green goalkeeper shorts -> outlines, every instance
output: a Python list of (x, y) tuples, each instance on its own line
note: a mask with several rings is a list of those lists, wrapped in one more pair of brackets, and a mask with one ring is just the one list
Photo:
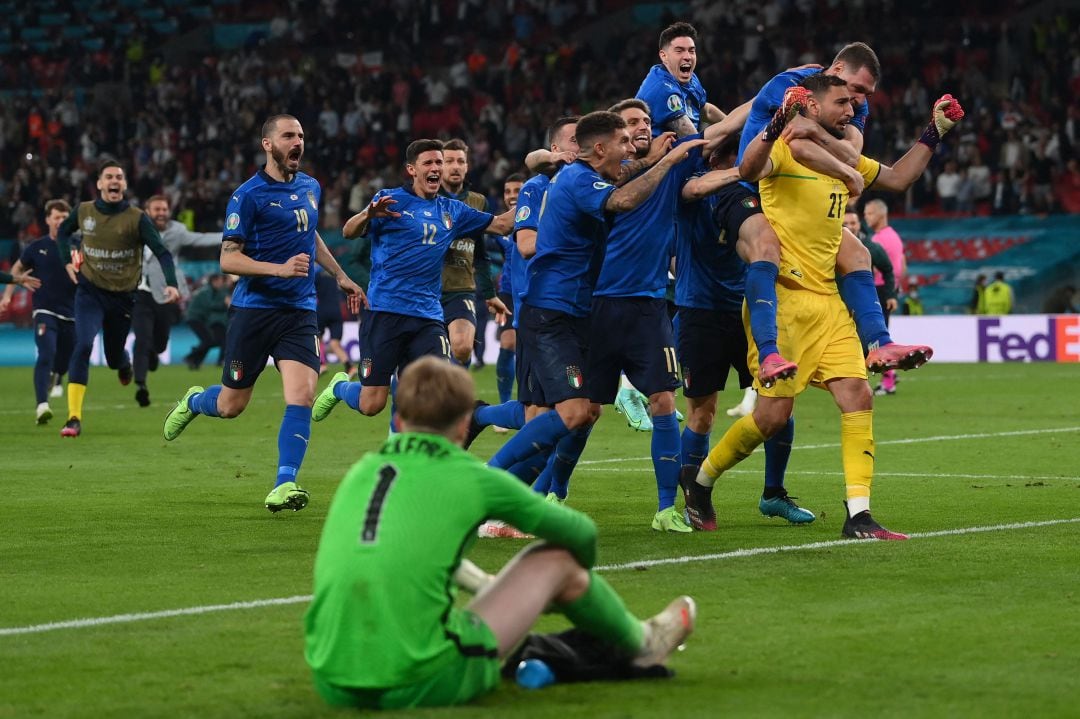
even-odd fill
[(425, 679), (403, 686), (385, 689), (361, 689), (337, 686), (324, 681), (316, 674), (314, 678), (316, 690), (329, 705), (373, 709), (397, 709), (401, 708), (447, 706), (463, 704), (491, 691), (499, 685), (501, 662), (497, 657), (498, 641), (491, 629), (478, 616), (466, 610), (453, 609), (446, 623), (447, 634), (458, 637), (457, 646), (469, 647), (469, 653), (457, 653), (450, 662)]

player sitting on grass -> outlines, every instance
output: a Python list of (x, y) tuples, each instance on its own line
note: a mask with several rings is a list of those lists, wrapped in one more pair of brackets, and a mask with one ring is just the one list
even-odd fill
[[(461, 448), (474, 404), (473, 382), (466, 370), (427, 356), (405, 368), (397, 390), (397, 417), (401, 431), (350, 469), (330, 506), (316, 558), (313, 599), (306, 616), (306, 659), (313, 671), (317, 690), (329, 704), (373, 709), (461, 704), (494, 689), (500, 681), (500, 665), (523, 641), (539, 615), (550, 607), (566, 615), (591, 645), (605, 644), (611, 678), (668, 673), (658, 666), (693, 630), (696, 607), (690, 597), (679, 597), (646, 623), (635, 618), (604, 579), (591, 570), (596, 558), (596, 527), (586, 515), (544, 500), (506, 472), (488, 467)], [(489, 516), (502, 519), (547, 540), (525, 548), (493, 579), (462, 558), (476, 538), (476, 527)], [(455, 607), (455, 583), (478, 594), (465, 608)]]

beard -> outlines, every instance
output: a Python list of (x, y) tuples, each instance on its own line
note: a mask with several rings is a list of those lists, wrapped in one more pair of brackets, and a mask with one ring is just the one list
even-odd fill
[[(276, 147), (272, 147), (271, 152), (271, 156), (274, 163), (283, 176), (289, 176), (293, 175), (298, 171), (289, 169), (287, 162), (287, 154), (279, 151)], [(302, 152), (298, 161), (302, 158)]]

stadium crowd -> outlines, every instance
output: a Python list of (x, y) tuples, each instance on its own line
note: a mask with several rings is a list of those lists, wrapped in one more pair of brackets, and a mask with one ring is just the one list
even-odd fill
[[(381, 188), (399, 183), (402, 150), (411, 138), (464, 136), (472, 149), (470, 185), (494, 197), (503, 178), (518, 169), (526, 151), (539, 145), (550, 118), (604, 107), (634, 90), (639, 73), (653, 63), (654, 28), (674, 18), (645, 16), (629, 3), (596, 0), (581, 4), (555, 1), (415, 3), (387, 0), (354, 5), (329, 1), (318, 3), (311, 14), (285, 16), (271, 4), (189, 7), (170, 4), (154, 13), (128, 4), (101, 16), (88, 5), (53, 1), (11, 13), (0, 33), (6, 101), (0, 115), (0, 237), (28, 240), (43, 234), (42, 206), (51, 197), (77, 201), (93, 194), (93, 165), (103, 153), (130, 160), (131, 193), (137, 199), (163, 192), (192, 230), (220, 231), (229, 189), (251, 174), (259, 153), (252, 139), (262, 118), (284, 107), (297, 114), (313, 140), (308, 169), (323, 185), (322, 227), (336, 228)], [(896, 159), (923, 120), (927, 102), (948, 87), (964, 97), (972, 120), (955, 140), (943, 144), (926, 176), (906, 195), (906, 212), (1011, 213), (1080, 210), (1080, 171), (1076, 163), (1080, 138), (1080, 63), (1076, 9), (1041, 17), (1019, 8), (964, 1), (928, 12), (927, 3), (839, 3), (829, 0), (712, 3), (690, 2), (689, 16), (701, 31), (699, 77), (716, 105), (727, 110), (750, 97), (777, 68), (823, 61), (848, 39), (863, 38), (876, 49), (885, 67), (867, 132), (867, 152), (888, 162)], [(221, 27), (252, 27), (246, 42), (231, 50), (189, 42), (209, 23)], [(71, 43), (63, 30), (70, 26), (86, 27), (93, 42)], [(48, 31), (31, 43), (25, 39), (34, 27)]]

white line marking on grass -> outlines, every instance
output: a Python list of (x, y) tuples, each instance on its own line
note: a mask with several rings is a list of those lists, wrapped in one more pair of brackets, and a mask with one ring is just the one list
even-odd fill
[(0, 636), (5, 636), (38, 633), (61, 629), (92, 627), (110, 624), (128, 623), (140, 621), (233, 610), (249, 609), (270, 606), (287, 605), (308, 602), (313, 598), (309, 595), (298, 595), (292, 597), (258, 600), (225, 604), (201, 606), (152, 612), (126, 614), (103, 617), (80, 619), (20, 627), (0, 628)]
[[(307, 603), (313, 598), (310, 594), (297, 596), (167, 610), (71, 620), (19, 627), (0, 628), (0, 636), (9, 636), (42, 633), (55, 630), (82, 628), (226, 611)], [(600, 566), (594, 568), (598, 571), (620, 571), (658, 566), (749, 557), (763, 555), (819, 549), (850, 545), (866, 545), (876, 543), (866, 540), (843, 539), (802, 544), (741, 549), (720, 553), (684, 556)], [(1058, 525), (1080, 523), (1080, 517), (1073, 518), (1024, 522), (915, 533), (908, 535), (913, 539), (1046, 527)]]
[[(1056, 433), (1075, 432), (1080, 432), (1080, 427), (1061, 427), (1044, 429), (1022, 430), (988, 433), (978, 433), (958, 435), (948, 435), (876, 441), (875, 445), (913, 444), (929, 442), (992, 438), (1014, 436), (1021, 436)], [(579, 461), (578, 466), (613, 463), (651, 460), (651, 457), (625, 457)], [(795, 445), (792, 450), (804, 450), (834, 448), (842, 446), (838, 442), (813, 445)]]
[[(875, 544), (875, 540), (841, 539), (801, 544), (741, 549), (720, 553), (701, 555), (693, 555), (599, 566), (594, 568), (598, 571), (616, 571), (645, 568), (658, 566), (749, 557), (763, 555), (819, 549), (858, 544)], [(1044, 527), (1058, 525), (1080, 523), (1080, 516), (1074, 518), (971, 527), (909, 534), (910, 539), (932, 538), (937, 537)]]
[[(883, 472), (875, 471), (874, 477), (902, 477), (946, 479), (999, 480), (1028, 481), (1042, 481), (1055, 480), (1080, 481), (1080, 476), (1009, 475), (972, 474), (956, 473), (926, 473), (895, 471), (891, 472)], [(642, 473), (647, 474), (653, 472), (651, 467), (636, 468), (586, 467), (578, 471), (599, 472)], [(784, 476), (830, 476), (843, 477), (844, 473), (840, 471), (788, 470)], [(742, 474), (762, 476), (762, 469), (730, 469), (724, 475), (737, 474)], [(644, 461), (651, 461), (647, 457)]]

